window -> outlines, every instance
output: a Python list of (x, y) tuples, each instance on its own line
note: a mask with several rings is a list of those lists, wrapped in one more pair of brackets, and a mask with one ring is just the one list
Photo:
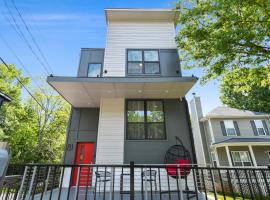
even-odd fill
[(165, 124), (163, 108), (163, 101), (159, 100), (128, 100), (127, 103), (127, 130), (126, 128), (127, 135), (127, 139), (132, 140), (161, 140), (166, 139), (165, 128)]
[(100, 63), (89, 63), (88, 66), (88, 77), (100, 77), (101, 75), (102, 64)]
[(148, 74), (160, 74), (159, 51), (158, 53), (158, 50), (128, 50), (127, 53), (127, 72), (129, 75)]
[(231, 120), (224, 120), (225, 129), (226, 129), (227, 136), (236, 136), (237, 135), (236, 132), (233, 121)]
[(252, 166), (252, 164), (249, 153), (248, 151), (232, 151), (231, 153), (233, 162), (234, 164), (234, 166)]
[(255, 125), (258, 133), (258, 135), (265, 135), (265, 132), (262, 120), (254, 120)]

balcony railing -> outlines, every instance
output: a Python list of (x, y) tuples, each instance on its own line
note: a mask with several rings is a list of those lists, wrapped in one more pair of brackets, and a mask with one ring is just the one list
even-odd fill
[(0, 192), (0, 199), (7, 200), (36, 199), (46, 200), (53, 199), (90, 199), (103, 200), (108, 199), (112, 200), (117, 199), (138, 199), (149, 200), (200, 199), (238, 199), (270, 199), (270, 170), (267, 168), (223, 168), (205, 167), (193, 165), (138, 165), (131, 163), (128, 165), (38, 165), (34, 164), (28, 165), (9, 165), (8, 173)]

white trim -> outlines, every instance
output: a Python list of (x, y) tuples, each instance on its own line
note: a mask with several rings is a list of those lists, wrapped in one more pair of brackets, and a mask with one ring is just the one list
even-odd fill
[(229, 148), (228, 146), (225, 146), (225, 150), (226, 150), (227, 157), (229, 164), (230, 167), (233, 167), (232, 160), (230, 153)]
[(252, 161), (254, 166), (257, 167), (257, 164), (256, 159), (254, 154), (253, 149), (251, 145), (248, 145), (249, 150)]
[[(252, 160), (250, 156), (249, 151), (242, 150), (238, 151), (231, 151), (231, 153), (232, 155), (235, 153), (239, 153), (240, 154), (242, 152), (248, 153), (247, 154), (249, 160), (248, 163), (249, 161), (251, 165), (249, 166), (254, 166), (252, 164)], [(242, 164), (242, 167), (247, 167), (243, 165), (243, 163), (246, 161), (241, 161), (243, 160), (240, 161)], [(235, 163), (235, 162), (233, 158), (233, 155), (232, 157), (232, 159), (234, 163)], [(241, 159), (241, 155), (240, 158)]]
[(257, 115), (251, 116), (228, 116), (220, 115), (218, 116), (206, 116), (200, 119), (200, 121), (206, 121), (210, 119), (218, 119), (222, 120), (227, 119), (263, 119), (261, 118), (269, 119), (270, 117), (270, 115), (261, 115), (255, 116)]
[(215, 141), (213, 131), (212, 125), (210, 119), (208, 121), (210, 133), (211, 139), (211, 140), (212, 145)]
[[(258, 136), (266, 136), (266, 131), (264, 127), (264, 125), (262, 119), (258, 119), (254, 120), (255, 127), (257, 130)], [(264, 132), (264, 134), (260, 134), (258, 129), (261, 128), (262, 128)], [(256, 121), (261, 123), (262, 127), (257, 127)]]
[(216, 147), (217, 149), (217, 147), (232, 146), (246, 146), (250, 145), (255, 146), (270, 146), (270, 143), (268, 142), (243, 142), (233, 143), (229, 143), (223, 142), (225, 143), (214, 144), (210, 146), (212, 147)]
[[(237, 133), (234, 125), (234, 121), (232, 120), (223, 120), (225, 128), (226, 135), (228, 136), (237, 136)], [(236, 134), (230, 135), (229, 135), (227, 129), (234, 129), (234, 133)], [(232, 123), (232, 127), (226, 127), (226, 124), (229, 125), (227, 124)]]
[(214, 148), (214, 152), (216, 157), (217, 167), (221, 166), (220, 165), (219, 158), (217, 150), (217, 148)]

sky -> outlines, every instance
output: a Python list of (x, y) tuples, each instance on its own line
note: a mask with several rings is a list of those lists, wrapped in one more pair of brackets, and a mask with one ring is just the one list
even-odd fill
[[(0, 56), (9, 64), (14, 64), (23, 71), (24, 75), (29, 76), (28, 71), (32, 77), (44, 78), (50, 73), (59, 76), (76, 76), (79, 60), (80, 48), (104, 48), (106, 40), (106, 25), (104, 12), (104, 8), (173, 8), (176, 0), (79, 0), (0, 0)], [(201, 97), (202, 107), (205, 114), (216, 107), (221, 106), (218, 81), (212, 81), (202, 86), (198, 81), (194, 87), (189, 92), (186, 97), (190, 102), (194, 93)], [(34, 49), (34, 53), (30, 50), (25, 40), (29, 41), (31, 46), (35, 47), (31, 35), (29, 35), (12, 2), (14, 2), (33, 35), (34, 40), (40, 48)], [(184, 76), (194, 75), (200, 78), (203, 74), (201, 69), (196, 68), (191, 70), (182, 70)], [(39, 49), (45, 57), (48, 65), (44, 61), (40, 62), (42, 55), (40, 55)], [(18, 26), (25, 36), (23, 37), (16, 27), (15, 20)], [(39, 55), (39, 59), (35, 55), (35, 53)], [(10, 16), (11, 12), (14, 18)], [(21, 61), (20, 63), (17, 58)]]

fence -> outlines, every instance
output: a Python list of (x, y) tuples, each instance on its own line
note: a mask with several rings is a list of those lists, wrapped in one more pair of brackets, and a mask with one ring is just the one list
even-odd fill
[(3, 186), (0, 190), (0, 200), (14, 200), (29, 199), (34, 200), (39, 199), (43, 200), (56, 199), (67, 200), (72, 199), (86, 199), (105, 200), (124, 199), (163, 200), (167, 199), (171, 200), (178, 199), (238, 199), (270, 199), (270, 170), (267, 168), (222, 168), (204, 167), (192, 165), (135, 165), (131, 163), (128, 165), (37, 165), (33, 164), (27, 165), (10, 165), (8, 170), (6, 179)]

